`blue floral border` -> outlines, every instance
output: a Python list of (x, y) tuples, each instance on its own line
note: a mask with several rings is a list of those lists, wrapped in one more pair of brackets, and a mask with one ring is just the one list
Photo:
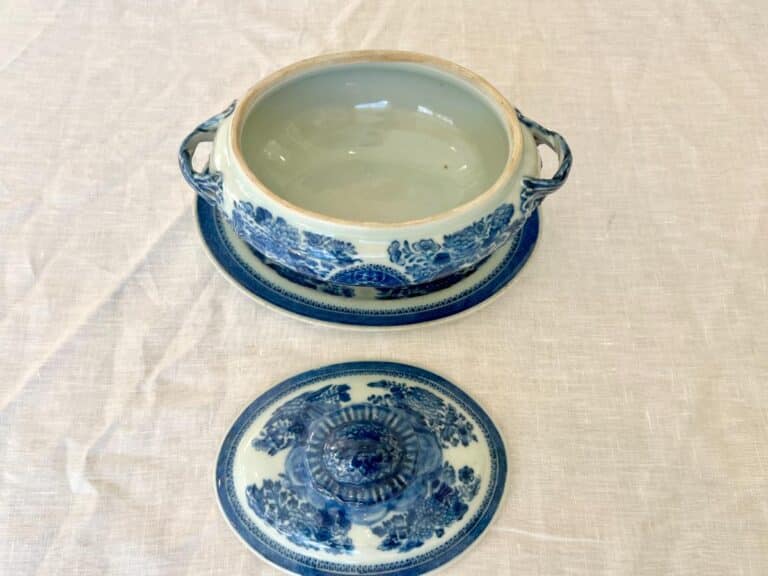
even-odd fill
[(539, 232), (539, 219), (537, 210), (530, 216), (516, 238), (511, 239), (517, 244), (509, 248), (502, 246), (499, 250), (509, 250), (503, 261), (481, 282), (460, 293), (429, 304), (407, 306), (393, 310), (361, 310), (305, 298), (282, 288), (259, 275), (238, 256), (237, 252), (226, 237), (224, 226), (228, 225), (216, 209), (199, 197), (197, 203), (197, 220), (203, 239), (214, 258), (234, 281), (249, 292), (278, 307), (299, 315), (326, 322), (350, 325), (380, 327), (397, 326), (426, 322), (448, 317), (473, 307), (492, 296), (512, 280), (527, 261), (534, 248)]
[[(234, 530), (250, 548), (275, 565), (303, 576), (341, 576), (353, 574), (386, 574), (390, 576), (417, 576), (433, 570), (455, 558), (474, 542), (487, 527), (499, 506), (504, 491), (507, 472), (507, 460), (504, 445), (498, 430), (483, 409), (465, 393), (453, 384), (432, 372), (406, 364), (376, 361), (361, 361), (330, 365), (296, 375), (271, 388), (252, 402), (238, 418), (227, 434), (219, 453), (216, 469), (216, 489), (221, 508)], [(420, 556), (388, 563), (363, 566), (321, 560), (289, 550), (273, 541), (252, 522), (240, 504), (234, 489), (232, 469), (235, 454), (244, 434), (251, 424), (264, 410), (297, 389), (330, 379), (335, 379), (362, 374), (368, 374), (410, 380), (439, 391), (461, 407), (476, 422), (490, 449), (491, 468), (489, 474), (489, 486), (477, 512), (456, 535), (436, 548)]]

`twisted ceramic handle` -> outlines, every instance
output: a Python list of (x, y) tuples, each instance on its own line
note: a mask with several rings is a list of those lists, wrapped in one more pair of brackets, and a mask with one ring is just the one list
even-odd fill
[(556, 191), (565, 183), (572, 165), (572, 153), (565, 139), (559, 134), (545, 128), (536, 122), (525, 117), (518, 109), (517, 112), (518, 118), (531, 132), (537, 146), (543, 144), (551, 148), (558, 156), (559, 166), (552, 178), (523, 178), (524, 189), (521, 195), (521, 209), (526, 215), (530, 215), (539, 205), (546, 196)]
[(202, 171), (196, 171), (192, 165), (192, 158), (198, 145), (202, 142), (210, 142), (214, 140), (219, 124), (234, 111), (236, 100), (227, 109), (199, 125), (183, 140), (179, 152), (179, 163), (182, 174), (191, 187), (203, 198), (213, 206), (220, 204), (222, 197), (222, 178), (220, 173), (210, 171), (208, 161)]

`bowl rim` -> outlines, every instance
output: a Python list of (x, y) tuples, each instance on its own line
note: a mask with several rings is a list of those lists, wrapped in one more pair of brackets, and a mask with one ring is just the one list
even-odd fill
[[(229, 133), (229, 144), (234, 156), (235, 163), (248, 180), (272, 200), (287, 210), (299, 213), (307, 218), (333, 224), (361, 228), (403, 228), (448, 220), (470, 211), (505, 187), (520, 164), (523, 150), (522, 128), (514, 109), (507, 99), (486, 79), (472, 71), (453, 62), (437, 57), (416, 52), (395, 50), (359, 50), (325, 54), (301, 60), (271, 73), (252, 86), (238, 103), (234, 112)], [(466, 202), (452, 208), (420, 218), (395, 222), (353, 220), (335, 217), (307, 209), (287, 200), (266, 186), (247, 164), (241, 149), (240, 137), (245, 120), (258, 99), (286, 79), (299, 76), (303, 73), (328, 66), (363, 63), (367, 62), (415, 64), (430, 67), (453, 76), (473, 86), (480, 93), (480, 97), (485, 96), (488, 104), (498, 115), (504, 125), (508, 148), (506, 161), (496, 180), (487, 188)]]

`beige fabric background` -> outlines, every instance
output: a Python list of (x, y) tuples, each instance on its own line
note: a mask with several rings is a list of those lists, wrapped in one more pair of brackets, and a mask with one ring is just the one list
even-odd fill
[[(213, 465), (220, 439), (243, 406), (271, 384), (310, 367), (351, 359), (396, 359), (432, 369), (466, 388), (485, 405), (503, 430), (511, 464), (506, 501), (488, 535), (445, 574), (586, 575), (601, 574), (768, 575), (768, 119), (766, 66), (768, 19), (762, 2), (436, 1), (244, 2), (218, 8), (211, 2), (3, 2), (0, 13), (0, 574), (228, 575), (277, 573), (239, 544), (218, 512), (213, 490)], [(361, 333), (308, 325), (258, 306), (229, 284), (207, 259), (195, 231), (192, 194), (175, 165), (177, 145), (194, 125), (218, 111), (263, 75), (298, 59), (329, 51), (360, 48), (406, 48), (450, 58), (484, 75), (529, 116), (566, 135), (576, 159), (568, 186), (544, 203), (542, 235), (534, 257), (503, 298), (458, 322), (401, 332)]]

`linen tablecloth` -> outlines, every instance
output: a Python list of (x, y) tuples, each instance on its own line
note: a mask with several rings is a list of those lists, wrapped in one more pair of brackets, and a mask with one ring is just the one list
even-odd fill
[[(40, 574), (221, 575), (278, 573), (241, 545), (217, 510), (212, 474), (219, 444), (230, 423), (253, 398), (287, 376), (321, 365), (352, 359), (398, 360), (433, 370), (461, 386), (484, 404), (502, 431), (511, 461), (505, 502), (488, 534), (444, 574), (594, 574), (765, 575), (768, 571), (768, 126), (766, 61), (768, 18), (762, 2), (433, 1), (147, 2), (40, 2), (0, 4), (0, 573), (12, 576)], [(196, 232), (193, 194), (179, 174), (175, 156), (182, 137), (264, 75), (299, 59), (326, 52), (363, 48), (408, 49), (451, 59), (483, 75), (527, 115), (563, 133), (574, 150), (574, 168), (566, 187), (543, 203), (540, 241), (533, 257), (502, 298), (459, 321), (395, 332), (353, 332), (303, 323), (258, 305), (230, 284), (208, 259)]]

